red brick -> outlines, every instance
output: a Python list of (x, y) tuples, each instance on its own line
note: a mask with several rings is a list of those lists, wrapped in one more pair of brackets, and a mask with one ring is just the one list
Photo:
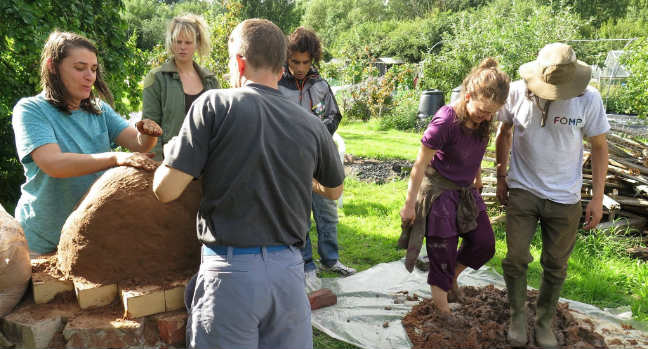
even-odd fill
[(337, 297), (330, 289), (324, 288), (309, 293), (308, 297), (310, 302), (311, 310), (315, 310), (321, 308), (337, 304)]
[(176, 311), (160, 314), (153, 317), (157, 323), (160, 338), (167, 344), (177, 346), (184, 346), (186, 335), (186, 327), (188, 315), (185, 310)]

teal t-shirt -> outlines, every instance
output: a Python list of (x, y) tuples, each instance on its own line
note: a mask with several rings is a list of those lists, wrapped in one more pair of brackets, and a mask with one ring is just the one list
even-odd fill
[(30, 250), (40, 253), (54, 252), (58, 244), (63, 224), (77, 203), (103, 171), (79, 177), (65, 178), (55, 178), (48, 175), (39, 168), (31, 157), (31, 153), (39, 147), (48, 144), (58, 144), (62, 152), (91, 154), (111, 151), (115, 139), (128, 126), (128, 122), (118, 114), (107, 104), (101, 101), (101, 115), (95, 115), (80, 109), (68, 115), (61, 112), (45, 100), (43, 93), (36, 96), (21, 99), (14, 107), (12, 121), (18, 156), (24, 170), (26, 181), (21, 187), (21, 195), (15, 211), (15, 217), (23, 228)]

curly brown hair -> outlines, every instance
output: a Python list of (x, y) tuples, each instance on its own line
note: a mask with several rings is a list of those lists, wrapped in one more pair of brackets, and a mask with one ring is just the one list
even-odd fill
[(317, 65), (321, 59), (322, 55), (322, 49), (320, 40), (314, 31), (302, 26), (296, 29), (288, 38), (288, 57), (289, 59), (294, 52), (308, 52), (313, 61), (313, 65)]
[[(506, 73), (498, 68), (498, 63), (495, 59), (488, 57), (483, 60), (480, 64), (472, 69), (471, 73), (466, 76), (461, 86), (461, 91), (457, 107), (455, 111), (457, 115), (457, 121), (463, 124), (468, 120), (469, 116), (466, 106), (467, 102), (464, 97), (466, 93), (470, 93), (470, 97), (485, 101), (489, 101), (498, 105), (503, 105), (508, 97), (510, 78)], [(487, 144), (489, 140), (492, 129), (492, 119), (490, 120), (481, 122), (476, 132), (483, 142)]]
[[(47, 101), (65, 114), (71, 113), (64, 98), (67, 94), (67, 90), (60, 76), (60, 72), (59, 67), (64, 58), (68, 56), (71, 49), (78, 48), (84, 48), (92, 52), (96, 55), (99, 53), (96, 47), (91, 41), (84, 37), (75, 33), (55, 31), (50, 34), (41, 54), (41, 61), (40, 66), (41, 74), (41, 86), (44, 92)], [(95, 96), (95, 92), (105, 101), (113, 106), (113, 96), (103, 79), (100, 66), (98, 66), (96, 73), (96, 79), (93, 86), (94, 88), (91, 92), (89, 98), (82, 100), (79, 107), (88, 112), (97, 115), (101, 114), (101, 110), (98, 104)], [(50, 71), (51, 66), (54, 71)]]

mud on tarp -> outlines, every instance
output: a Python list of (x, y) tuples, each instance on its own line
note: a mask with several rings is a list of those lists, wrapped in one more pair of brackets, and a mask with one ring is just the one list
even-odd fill
[[(416, 269), (411, 274), (406, 271), (402, 260), (377, 265), (369, 269), (346, 278), (323, 278), (321, 286), (329, 288), (338, 296), (338, 302), (335, 306), (319, 309), (312, 312), (312, 323), (314, 327), (332, 337), (362, 348), (411, 348), (412, 346), (400, 321), (420, 300), (414, 300), (413, 294), (427, 298), (431, 296), (427, 282), (427, 273)], [(610, 348), (648, 348), (648, 325), (630, 319), (631, 315), (624, 309), (615, 312), (601, 309), (591, 305), (561, 298), (560, 302), (569, 302), (569, 308), (576, 319), (580, 320), (589, 319), (594, 323), (595, 331), (604, 336), (607, 344)], [(458, 281), (460, 286), (484, 287), (491, 284), (501, 289), (506, 287), (502, 277), (487, 266), (476, 271), (469, 268), (462, 273)], [(625, 329), (621, 324), (630, 325), (635, 329)], [(407, 296), (402, 291), (408, 291)]]

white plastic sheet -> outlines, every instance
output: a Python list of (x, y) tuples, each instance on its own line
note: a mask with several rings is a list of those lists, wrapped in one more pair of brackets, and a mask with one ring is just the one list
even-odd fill
[[(405, 298), (397, 295), (399, 291), (407, 291), (428, 298), (430, 293), (427, 283), (427, 273), (416, 269), (411, 274), (407, 272), (402, 260), (377, 265), (369, 269), (346, 278), (323, 278), (320, 286), (329, 288), (338, 296), (338, 303), (333, 306), (316, 310), (312, 315), (312, 325), (333, 338), (355, 345), (360, 348), (411, 348), (411, 344), (401, 323), (402, 319), (418, 301), (405, 301), (401, 304), (395, 304), (395, 299), (400, 298), (397, 302)], [(645, 324), (627, 319), (627, 313), (619, 315), (603, 310), (591, 305), (560, 298), (564, 302), (569, 302), (569, 307), (577, 319), (590, 318), (595, 325), (595, 330), (602, 334), (611, 348), (637, 347), (648, 347), (648, 333), (637, 330), (626, 330), (621, 327), (621, 322), (646, 331), (648, 328)], [(492, 284), (498, 288), (505, 288), (503, 277), (486, 266), (476, 271), (469, 268), (463, 272), (458, 280), (459, 285), (480, 287)], [(631, 341), (636, 340), (639, 344)]]

